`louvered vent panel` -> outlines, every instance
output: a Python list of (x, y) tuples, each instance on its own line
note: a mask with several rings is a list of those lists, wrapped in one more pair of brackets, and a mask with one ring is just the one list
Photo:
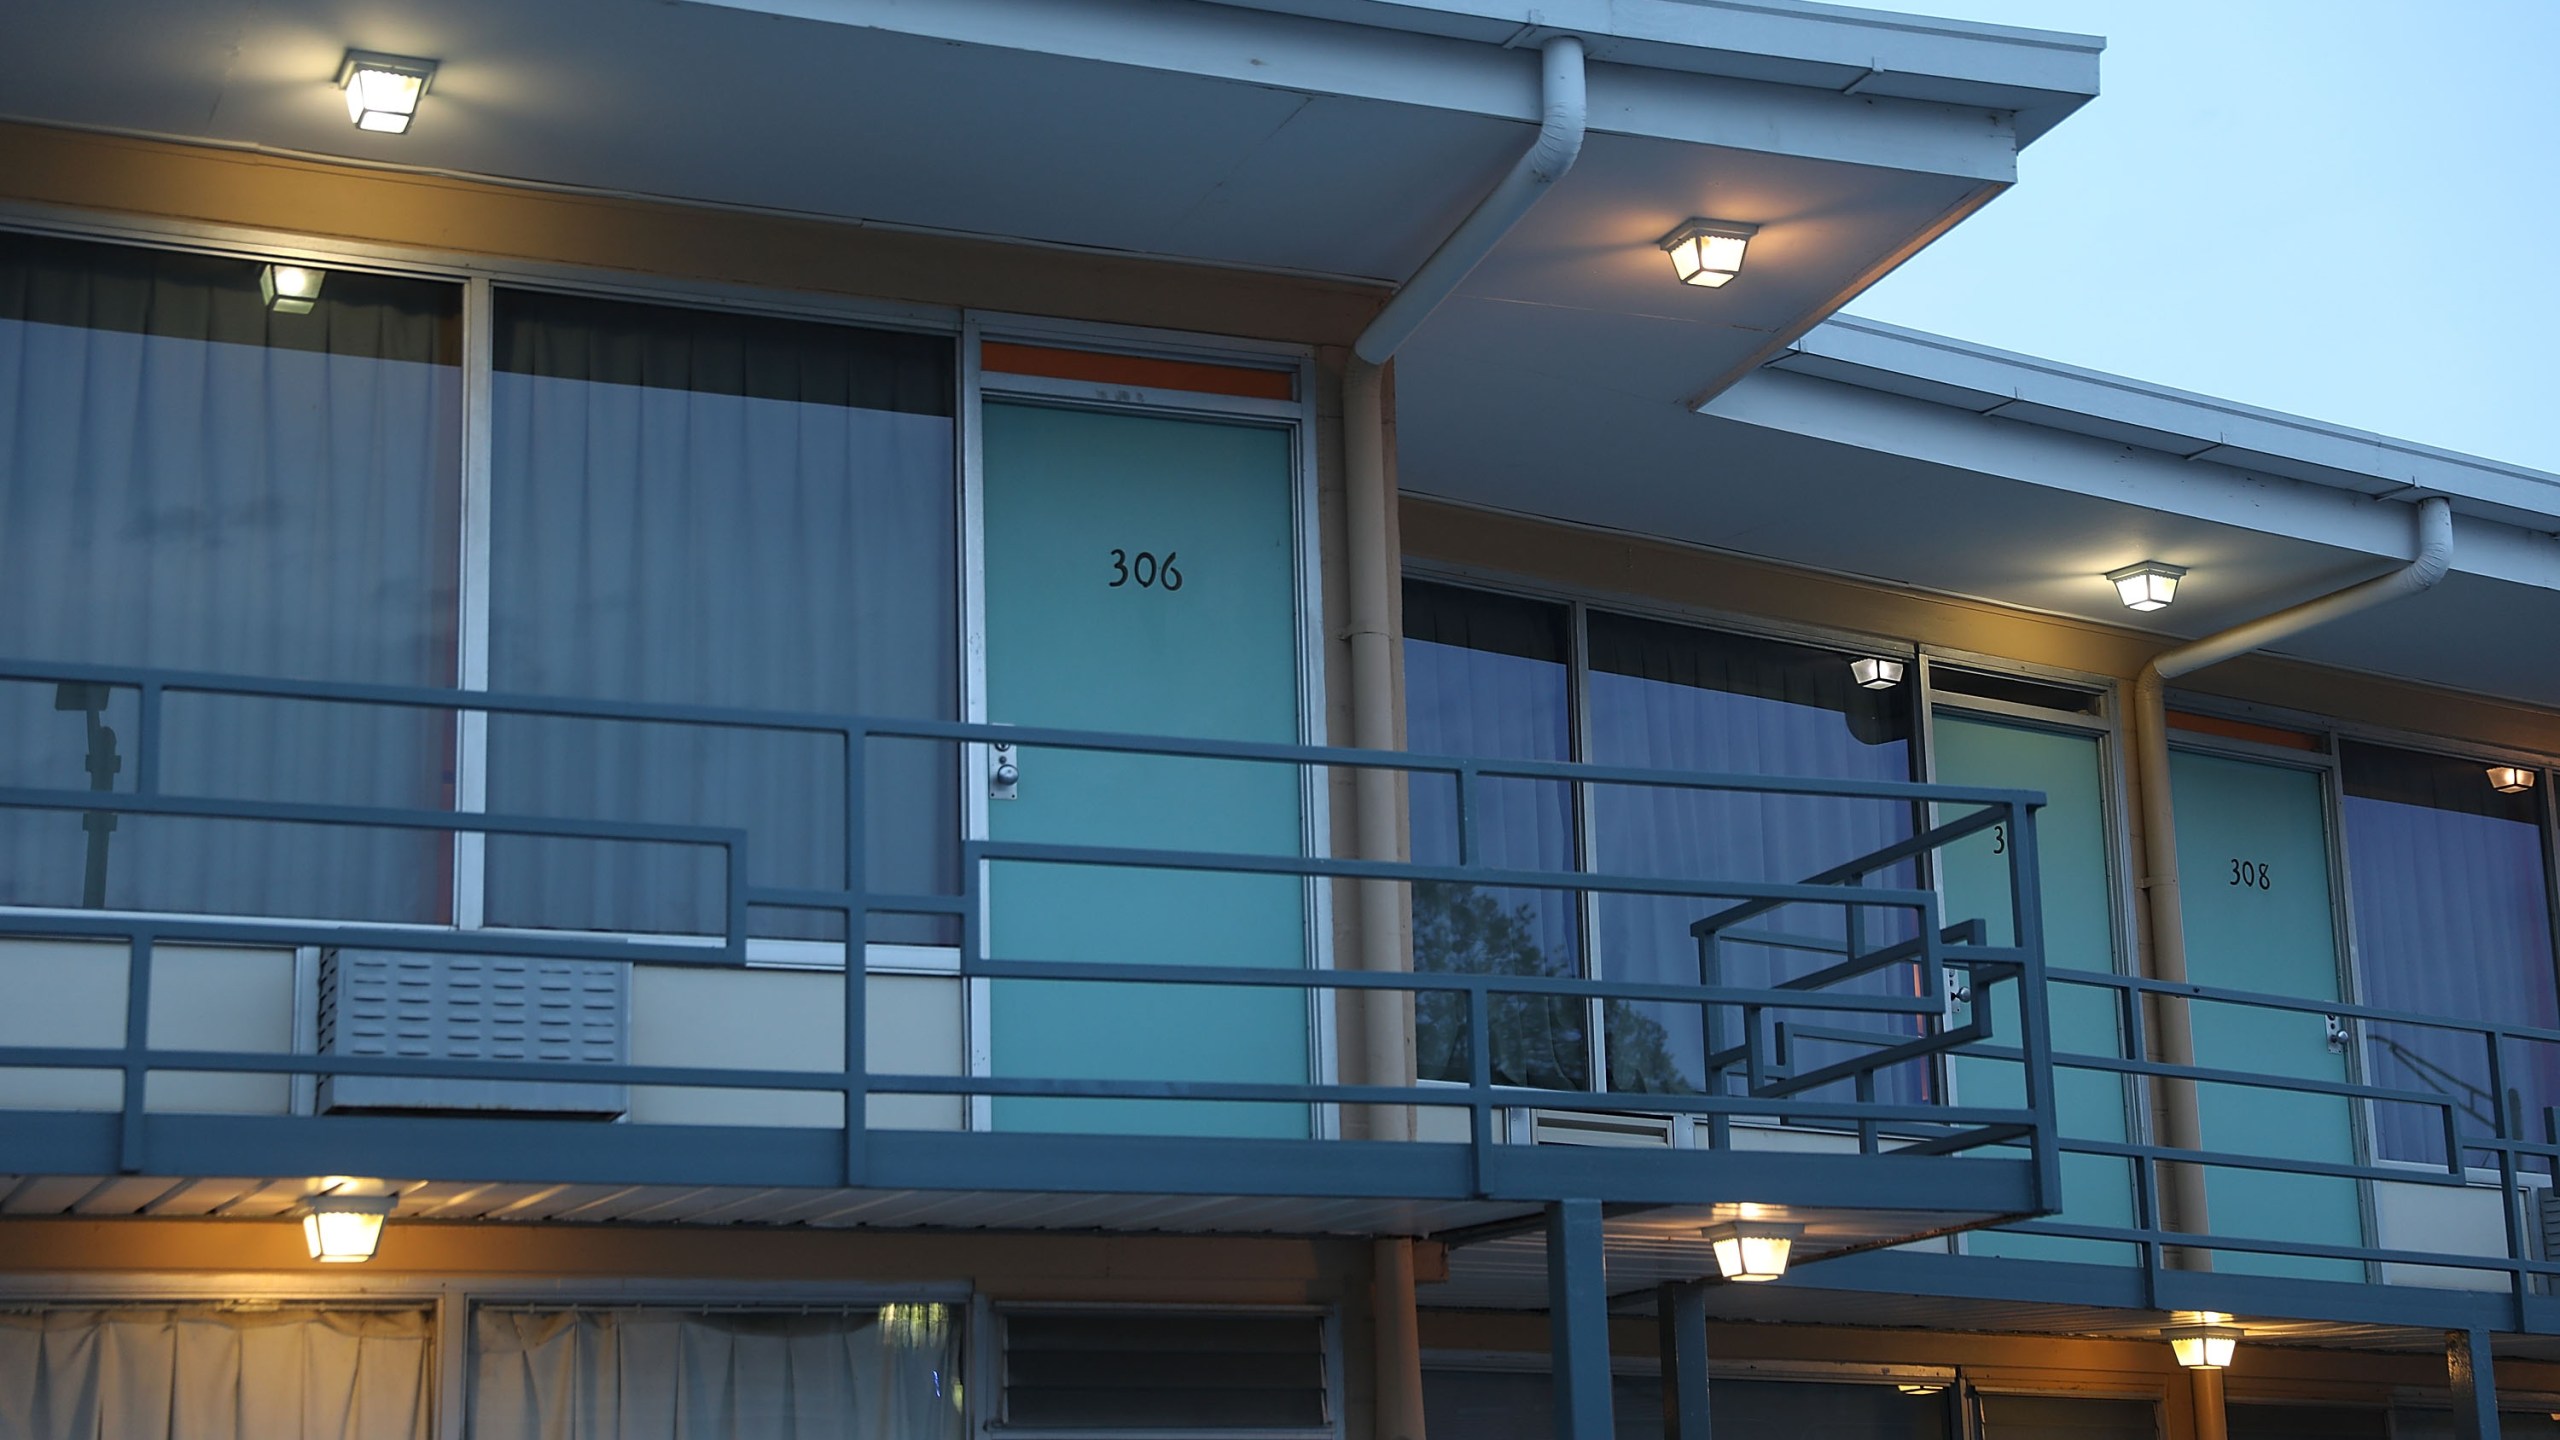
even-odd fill
[[(2527, 1191), (2532, 1199), (2540, 1244), (2539, 1255), (2545, 1261), (2560, 1259), (2560, 1188), (2546, 1187)], [(2552, 1288), (2551, 1277), (2545, 1277), (2545, 1289)]]
[(1003, 1414), (1007, 1427), (1106, 1432), (1165, 1430), (1191, 1435), (1227, 1430), (1327, 1433), (1330, 1425), (1324, 1323), (1318, 1316), (1214, 1313), (1015, 1312), (1005, 1317)]
[(1514, 1113), (1524, 1115), (1527, 1143), (1640, 1148), (1673, 1148), (1680, 1116), (1532, 1109)]
[[(427, 954), (379, 950), (324, 950), (319, 969), (319, 1051), (326, 1055), (623, 1063), (627, 1057), (628, 966), (618, 962)], [(500, 1111), (613, 1118), (627, 1111), (627, 1089), (621, 1085), (341, 1075), (323, 1077), (317, 1090), (321, 1110)]]

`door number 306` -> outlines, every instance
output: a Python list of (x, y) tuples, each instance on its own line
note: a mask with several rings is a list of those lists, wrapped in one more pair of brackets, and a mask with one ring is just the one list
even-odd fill
[(1112, 549), (1110, 561), (1114, 577), (1105, 588), (1121, 588), (1133, 583), (1140, 588), (1160, 588), (1166, 592), (1178, 591), (1183, 586), (1183, 574), (1177, 566), (1177, 552), (1167, 551), (1160, 560), (1152, 552), (1140, 551), (1133, 556), (1123, 549)]

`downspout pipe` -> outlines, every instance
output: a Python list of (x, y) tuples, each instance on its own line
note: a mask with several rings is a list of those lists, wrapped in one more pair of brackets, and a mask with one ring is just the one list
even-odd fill
[[(1575, 162), (1583, 144), (1587, 114), (1584, 45), (1570, 36), (1550, 38), (1541, 49), (1541, 127), (1528, 149), (1378, 313), (1355, 341), (1342, 380), (1352, 739), (1359, 749), (1398, 749), (1393, 604), (1399, 577), (1384, 391), (1385, 367), (1405, 341)], [(1424, 1426), (1412, 1239), (1392, 1236), (1373, 1241), (1372, 1290), (1375, 1370), (1375, 1440), (1424, 1440)], [(1399, 991), (1373, 990), (1362, 993), (1363, 1079), (1374, 1086), (1413, 1083), (1411, 996)], [(1380, 972), (1410, 969), (1404, 886), (1365, 880), (1356, 885), (1360, 968)], [(1353, 774), (1357, 854), (1373, 861), (1403, 858), (1402, 778), (1391, 770), (1360, 768)], [(1375, 1140), (1415, 1139), (1412, 1106), (1367, 1106), (1368, 1134)]]
[[(1352, 731), (1355, 747), (1383, 750), (1397, 749), (1393, 599), (1400, 571), (1394, 540), (1383, 368), (1414, 331), (1573, 164), (1582, 147), (1587, 111), (1583, 46), (1577, 37), (1555, 37), (1542, 47), (1542, 122), (1536, 138), (1496, 186), (1449, 235), (1355, 340), (1343, 378)], [(1409, 1025), (1410, 997), (1399, 991), (1364, 992), (1364, 1079), (1371, 1084), (1410, 1084), (1413, 1071)], [(1354, 773), (1356, 842), (1361, 859), (1401, 859), (1400, 776), (1391, 770), (1362, 768)], [(1366, 881), (1357, 887), (1361, 969), (1387, 971), (1407, 970), (1403, 886)], [(1411, 1139), (1412, 1107), (1370, 1107), (1373, 1139)]]
[[(2156, 655), (2141, 671), (2134, 686), (2133, 727), (2137, 753), (2136, 782), (2143, 825), (2144, 890), (2151, 931), (2151, 977), (2159, 981), (2184, 984), (2188, 978), (2165, 707), (2166, 682), (2291, 637), (2347, 615), (2429, 590), (2448, 573), (2454, 546), (2449, 500), (2430, 496), (2417, 506), (2417, 556), (2397, 570)], [(2203, 1149), (2195, 1088), (2190, 1080), (2162, 1079), (2156, 1091), (2160, 1143), (2172, 1149)], [(2189, 1234), (2210, 1234), (2203, 1169), (2193, 1165), (2169, 1164), (2163, 1178), (2169, 1227)], [(2153, 1008), (2153, 1033), (2160, 1060), (2171, 1065), (2195, 1064), (2193, 1037), (2185, 1000), (2164, 995)], [(2174, 1269), (2211, 1270), (2209, 1248), (2168, 1247), (2167, 1261)]]

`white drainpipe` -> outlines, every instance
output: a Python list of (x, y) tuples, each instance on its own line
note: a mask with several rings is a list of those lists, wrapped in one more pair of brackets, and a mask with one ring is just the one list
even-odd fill
[[(2451, 512), (2445, 497), (2421, 500), (2417, 517), (2418, 554), (2400, 569), (2168, 651), (2149, 661), (2135, 682), (2133, 724), (2137, 754), (2136, 785), (2143, 822), (2144, 887), (2151, 927), (2151, 978), (2184, 984), (2187, 972), (2164, 700), (2165, 682), (2291, 637), (2342, 616), (2433, 588), (2448, 571), (2453, 551)], [(2176, 1149), (2203, 1149), (2195, 1090), (2190, 1082), (2172, 1080), (2158, 1085), (2159, 1143)], [(2210, 1233), (2202, 1168), (2170, 1163), (2163, 1178), (2170, 1227), (2191, 1234)], [(2193, 1065), (2194, 1050), (2186, 1003), (2165, 996), (2153, 1009), (2153, 1032), (2161, 1061), (2174, 1065)], [(2211, 1270), (2209, 1249), (2170, 1247), (2168, 1263), (2182, 1269)]]
[[(1542, 123), (1536, 139), (1504, 177), (1397, 292), (1356, 340), (1342, 381), (1353, 744), (1386, 751), (1398, 748), (1393, 604), (1401, 569), (1393, 534), (1382, 370), (1404, 342), (1576, 160), (1582, 145), (1587, 112), (1583, 45), (1576, 37), (1555, 37), (1542, 46)], [(1424, 1440), (1411, 1240), (1375, 1241), (1373, 1260), (1377, 1440)], [(1364, 1082), (1408, 1085), (1414, 1076), (1409, 995), (1384, 990), (1363, 992)], [(1359, 967), (1373, 971), (1409, 970), (1404, 886), (1387, 882), (1358, 883)], [(1391, 770), (1354, 771), (1356, 850), (1361, 859), (1402, 858), (1401, 777)], [(1371, 1106), (1366, 1108), (1372, 1138), (1411, 1140), (1415, 1131), (1411, 1106)]]

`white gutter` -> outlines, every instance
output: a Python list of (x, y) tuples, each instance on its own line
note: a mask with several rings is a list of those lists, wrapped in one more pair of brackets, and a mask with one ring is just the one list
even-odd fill
[[(2344, 616), (2430, 589), (2448, 572), (2453, 554), (2451, 508), (2448, 499), (2434, 495), (2419, 502), (2416, 558), (2397, 570), (2154, 656), (2136, 679), (2132, 719), (2137, 750), (2136, 784), (2143, 822), (2144, 888), (2151, 927), (2151, 978), (2181, 984), (2188, 978), (2165, 714), (2166, 682), (2282, 640)], [(2169, 1227), (2190, 1234), (2210, 1234), (2202, 1167), (2173, 1163), (2164, 1168)], [(2194, 1086), (2181, 1079), (2159, 1085), (2160, 1144), (2177, 1149), (2203, 1149)], [(2160, 1061), (2173, 1065), (2194, 1065), (2193, 1036), (2184, 999), (2162, 996), (2152, 1019)], [(2178, 1269), (2211, 1270), (2210, 1250), (2171, 1246), (2167, 1260)]]
[[(1383, 390), (1385, 366), (1399, 348), (1579, 157), (1587, 118), (1584, 53), (1580, 39), (1559, 35), (1542, 45), (1541, 127), (1533, 144), (1390, 300), (1354, 343), (1342, 380), (1353, 744), (1369, 750), (1398, 749), (1394, 607), (1399, 573)], [(1373, 1245), (1373, 1304), (1376, 1315), (1376, 1440), (1424, 1440), (1418, 1333), (1414, 1326), (1412, 1241), (1381, 1239)], [(1363, 991), (1363, 1081), (1376, 1085), (1410, 1085), (1414, 1078), (1412, 998), (1401, 991)], [(1385, 972), (1410, 969), (1406, 886), (1374, 880), (1356, 886), (1360, 969)], [(1394, 771), (1362, 768), (1354, 772), (1356, 851), (1365, 860), (1403, 858), (1403, 784)], [(1410, 1106), (1366, 1106), (1370, 1139), (1411, 1141), (1416, 1135)]]

